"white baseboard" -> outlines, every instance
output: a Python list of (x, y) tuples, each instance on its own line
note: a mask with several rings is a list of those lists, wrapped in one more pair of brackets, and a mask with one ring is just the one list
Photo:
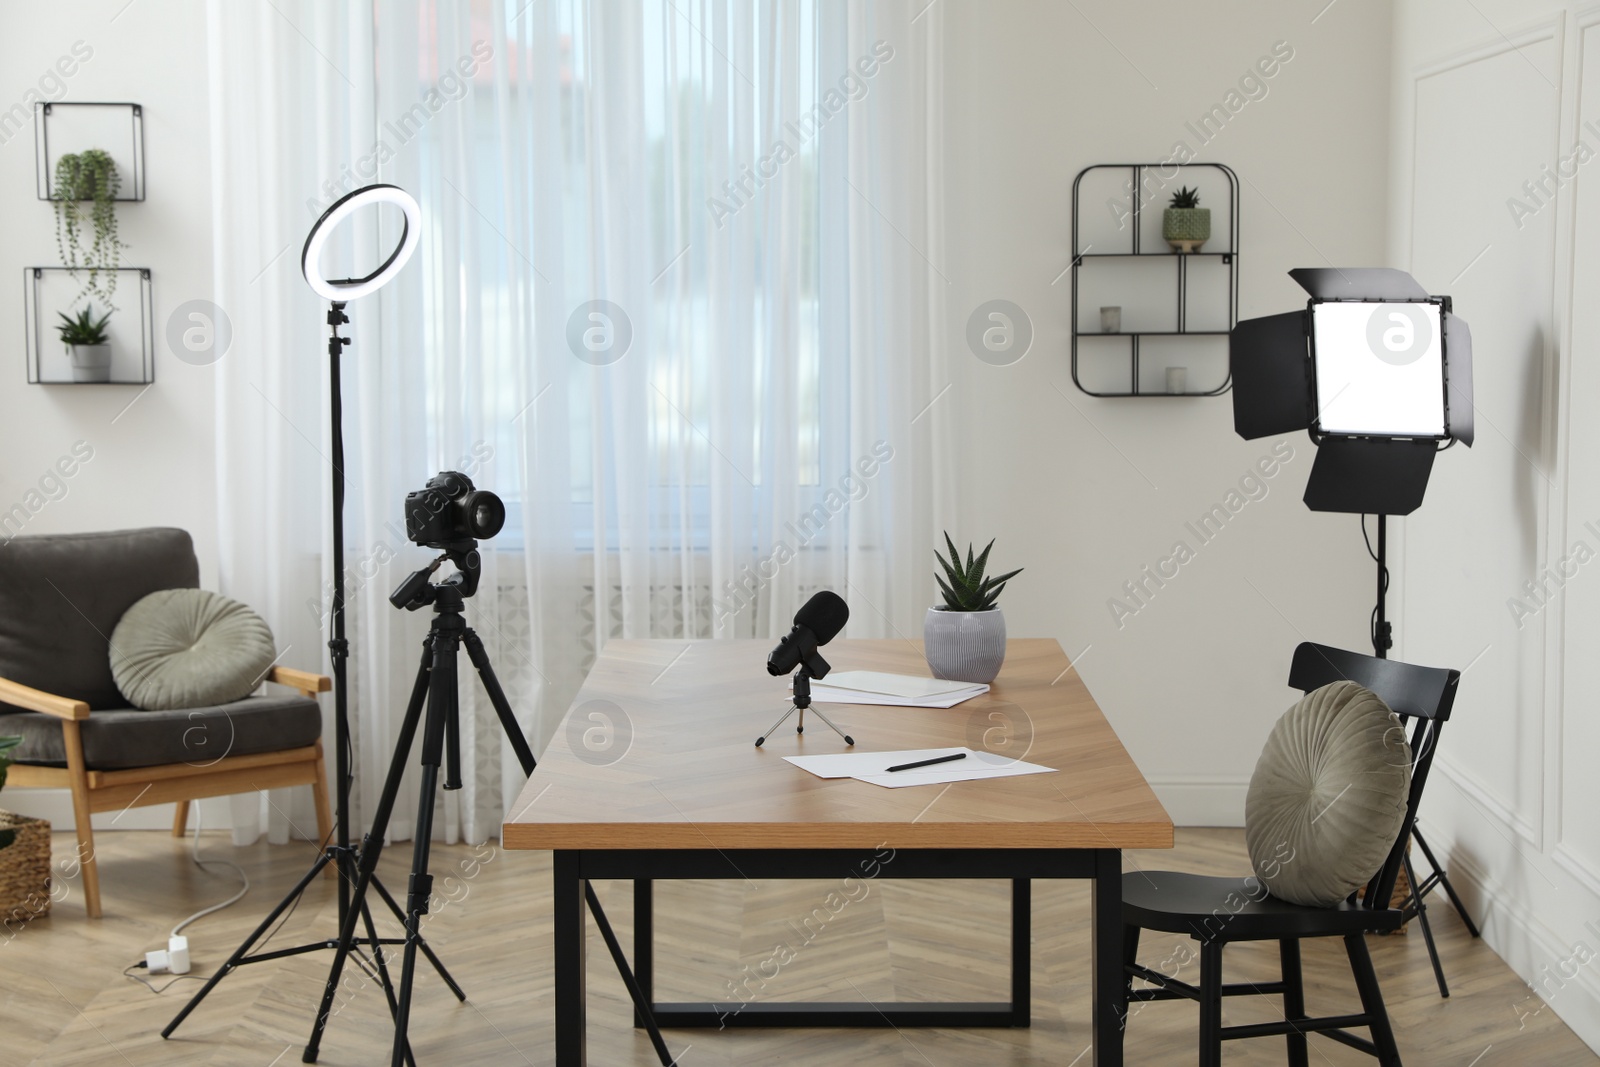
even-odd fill
[[(1485, 942), (1532, 988), (1525, 989), (1526, 998), (1508, 1009), (1516, 1016), (1551, 1009), (1591, 1048), (1600, 1054), (1600, 978), (1592, 961), (1570, 978), (1552, 977), (1551, 966), (1571, 957), (1574, 946), (1566, 944), (1561, 936), (1529, 909), (1529, 902), (1493, 880), (1475, 864), (1457, 853), (1443, 858), (1447, 869), (1468, 907), (1479, 920)], [(1600, 925), (1590, 921), (1584, 928), (1600, 940)], [(1449, 904), (1441, 897), (1437, 903), (1430, 903), (1430, 910)], [(1585, 936), (1585, 947), (1592, 952), (1597, 945)], [(1580, 917), (1593, 911), (1579, 904)], [(1451, 963), (1444, 959), (1448, 976)]]
[(1245, 799), (1249, 780), (1229, 777), (1188, 775), (1150, 778), (1150, 785), (1176, 825), (1184, 827), (1242, 827), (1244, 822)]
[[(71, 794), (68, 789), (7, 789), (0, 798), (0, 807), (24, 816), (49, 820), (53, 830), (71, 831), (75, 824)], [(116, 830), (170, 830), (174, 816), (174, 804), (162, 804), (111, 812), (100, 813), (92, 816), (92, 826), (96, 833)], [(216, 828), (228, 827), (232, 821), (228, 797), (202, 799), (204, 825)]]

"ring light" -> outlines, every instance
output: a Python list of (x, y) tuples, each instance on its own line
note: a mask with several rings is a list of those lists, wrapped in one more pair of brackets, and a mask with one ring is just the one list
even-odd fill
[[(335, 733), (335, 767), (334, 825), (314, 866), (275, 908), (274, 917), (297, 906), (317, 873), (331, 862), (338, 873), (338, 936), (271, 953), (250, 952), (267, 923), (248, 939), (166, 1027), (162, 1035), (168, 1038), (222, 977), (244, 964), (326, 949), (337, 950), (326, 989), (331, 998), (348, 953), (368, 949), (382, 957), (384, 939), (378, 937), (369, 921), (365, 936), (356, 934), (356, 918), (366, 914), (364, 898), (349, 891), (374, 874), (367, 864), (377, 858), (352, 842), (351, 775), (346, 769), (354, 766), (349, 714), (345, 565), (344, 514), (346, 489), (341, 357), (351, 338), (340, 335), (340, 327), (350, 322), (345, 303), (378, 290), (401, 271), (415, 250), (422, 229), (419, 203), (400, 187), (375, 183), (338, 198), (315, 222), (302, 248), (302, 273), (313, 291), (331, 301), (323, 320), (328, 327), (330, 453), (326, 456), (330, 469), (332, 565), (331, 604), (326, 618), (331, 666)], [(402, 210), (406, 221), (398, 244), (375, 271), (362, 278), (328, 279), (321, 270), (320, 255), (335, 228), (363, 206), (393, 204)], [(322, 1007), (303, 1060), (315, 1063), (332, 999)], [(405, 1061), (404, 1021), (397, 1023), (396, 1062)], [(403, 1020), (407, 1002), (401, 999), (399, 1018)], [(412, 972), (408, 956), (406, 974)]]
[[(302, 273), (313, 290), (331, 301), (343, 303), (370, 294), (389, 282), (404, 266), (414, 251), (420, 236), (420, 208), (416, 200), (396, 185), (375, 184), (355, 190), (336, 201), (315, 223), (307, 238), (302, 255)], [(339, 224), (363, 207), (387, 203), (399, 207), (406, 217), (399, 244), (383, 263), (367, 277), (330, 280), (323, 276), (320, 265), (320, 255), (329, 238)]]

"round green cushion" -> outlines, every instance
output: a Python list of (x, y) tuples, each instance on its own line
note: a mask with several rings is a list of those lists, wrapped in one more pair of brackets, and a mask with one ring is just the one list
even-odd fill
[(177, 710), (226, 704), (249, 695), (258, 686), (276, 658), (273, 637), (264, 620), (246, 605), (209, 591), (187, 588), (158, 591), (139, 599), (123, 615), (111, 637), (111, 669), (117, 687), (132, 706), (147, 710)]
[(1392, 848), (1405, 819), (1410, 780), (1411, 752), (1398, 718), (1376, 694), (1352, 681), (1339, 681), (1310, 692), (1283, 715), (1272, 730), (1250, 782), (1246, 804), (1246, 843), (1254, 871), (1273, 896), (1294, 903), (1312, 906), (1334, 906), (1376, 874)]

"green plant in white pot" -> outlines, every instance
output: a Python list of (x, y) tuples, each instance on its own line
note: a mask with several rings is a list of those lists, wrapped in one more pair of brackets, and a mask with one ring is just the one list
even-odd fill
[(1199, 192), (1183, 186), (1172, 198), (1169, 207), (1163, 211), (1163, 237), (1175, 251), (1187, 253), (1197, 252), (1210, 237), (1211, 226), (1210, 209), (1199, 207)]
[(993, 577), (984, 576), (993, 541), (976, 558), (970, 543), (965, 563), (947, 532), (945, 538), (950, 557), (948, 561), (936, 551), (936, 557), (944, 573), (936, 576), (945, 604), (928, 609), (924, 625), (925, 655), (932, 673), (938, 678), (976, 683), (991, 682), (1004, 662), (1006, 647), (1005, 617), (995, 603), (1008, 581), (1021, 572), (1021, 568)]
[(111, 346), (108, 339), (107, 327), (110, 316), (109, 312), (95, 319), (93, 305), (86, 305), (74, 318), (63, 312), (58, 313), (61, 323), (57, 326), (58, 334), (72, 360), (73, 382), (109, 382), (111, 369)]
[[(23, 738), (15, 736), (0, 737), (0, 788), (4, 787), (7, 771), (11, 761), (5, 755), (23, 742)], [(16, 834), (14, 829), (0, 829), (0, 851), (6, 848), (14, 842)]]

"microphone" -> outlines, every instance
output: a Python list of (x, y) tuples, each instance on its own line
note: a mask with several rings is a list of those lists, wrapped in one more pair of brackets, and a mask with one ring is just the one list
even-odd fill
[[(769, 655), (766, 667), (770, 675), (777, 676), (789, 673), (805, 662), (821, 659), (815, 654), (818, 647), (832, 641), (849, 619), (849, 610), (845, 601), (834, 592), (824, 590), (816, 594), (797, 611), (792, 629)], [(826, 672), (825, 662), (821, 672), (813, 670), (813, 674), (820, 679)]]

